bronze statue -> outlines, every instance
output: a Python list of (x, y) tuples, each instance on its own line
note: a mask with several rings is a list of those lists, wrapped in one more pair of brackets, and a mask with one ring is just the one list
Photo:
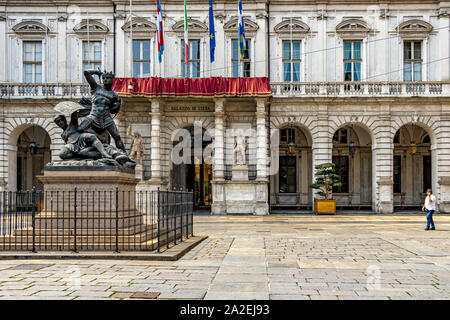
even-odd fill
[(136, 164), (124, 151), (106, 143), (90, 129), (82, 133), (78, 132), (78, 111), (76, 111), (71, 114), (71, 120), (69, 124), (67, 124), (66, 115), (59, 115), (55, 117), (54, 122), (63, 129), (62, 138), (66, 144), (61, 150), (59, 155), (62, 160), (93, 159), (112, 159), (116, 161), (124, 167), (130, 168), (134, 168)]
[[(111, 72), (102, 72), (99, 70), (86, 70), (84, 73), (85, 77), (91, 88), (91, 92), (93, 96), (92, 102), (86, 99), (83, 99), (79, 102), (86, 107), (86, 111), (90, 109), (90, 113), (86, 117), (79, 126), (78, 131), (83, 132), (87, 129), (92, 128), (97, 134), (101, 134), (106, 130), (113, 138), (117, 147), (118, 148), (126, 152), (124, 144), (121, 139), (119, 132), (110, 114), (116, 115), (120, 110), (122, 102), (117, 93), (112, 90), (115, 75)], [(98, 84), (92, 75), (97, 75), (103, 79), (103, 86)]]
[[(123, 167), (128, 168), (135, 168), (136, 162), (128, 156), (118, 130), (111, 115), (119, 112), (122, 102), (117, 93), (111, 89), (114, 79), (114, 73), (97, 71), (84, 71), (86, 78), (91, 87), (93, 98), (92, 102), (88, 99), (84, 98), (78, 103), (67, 101), (59, 103), (55, 106), (55, 110), (61, 113), (53, 120), (57, 125), (63, 129), (62, 138), (66, 144), (62, 149), (60, 153), (60, 157), (65, 163), (68, 159), (74, 161), (68, 165), (80, 166), (81, 165), (90, 165), (80, 160), (99, 160), (95, 163), (103, 165), (113, 165), (118, 164)], [(101, 136), (104, 132), (108, 132), (115, 140), (116, 147), (106, 143), (106, 141)], [(93, 76), (95, 74), (102, 77), (104, 85), (98, 85)], [(79, 117), (85, 117), (82, 122), (78, 124)], [(66, 122), (70, 119), (69, 123)]]

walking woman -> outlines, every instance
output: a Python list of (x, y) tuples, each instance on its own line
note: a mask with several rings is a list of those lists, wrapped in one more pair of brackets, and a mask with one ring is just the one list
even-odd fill
[(432, 190), (428, 188), (427, 192), (427, 196), (425, 200), (424, 207), (423, 205), (422, 211), (425, 211), (427, 214), (426, 219), (427, 217), (427, 225), (425, 229), (426, 230), (430, 230), (431, 226), (431, 230), (435, 230), (435, 227), (433, 219), (433, 214), (436, 208), (436, 197), (432, 194)]

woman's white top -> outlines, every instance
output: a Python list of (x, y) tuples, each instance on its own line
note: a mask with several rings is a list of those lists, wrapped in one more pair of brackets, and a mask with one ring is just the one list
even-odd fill
[[(436, 198), (432, 193), (431, 195), (426, 197), (425, 202), (425, 208), (428, 210), (436, 210)], [(431, 199), (433, 201), (430, 201), (430, 197)]]

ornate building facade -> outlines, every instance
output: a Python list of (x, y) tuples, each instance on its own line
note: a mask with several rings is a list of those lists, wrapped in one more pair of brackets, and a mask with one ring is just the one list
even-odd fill
[[(272, 93), (268, 96), (222, 96), (197, 97), (183, 96), (159, 97), (134, 94), (123, 95), (123, 108), (115, 120), (128, 149), (132, 140), (126, 133), (128, 128), (140, 134), (144, 145), (140, 189), (169, 188), (194, 189), (195, 206), (210, 209), (213, 214), (265, 214), (279, 210), (295, 209), (312, 210), (313, 195), (309, 185), (313, 181), (314, 165), (334, 161), (344, 184), (333, 192), (339, 208), (368, 209), (382, 214), (421, 206), (427, 188), (434, 189), (440, 212), (450, 212), (450, 1), (320, 1), (298, 0), (276, 1), (261, 0), (243, 1), (247, 49), (242, 60), (238, 54), (237, 31), (237, 1), (214, 1), (216, 47), (214, 64), (209, 56), (208, 0), (188, 0), (189, 64), (184, 63), (183, 12), (182, 1), (162, 0), (165, 49), (162, 62), (158, 63), (155, 1), (101, 1), (0, 1), (0, 190), (27, 190), (41, 187), (36, 177), (42, 172), (44, 164), (56, 158), (62, 145), (61, 131), (53, 122), (53, 107), (62, 100), (77, 100), (90, 94), (82, 70), (98, 68), (115, 71), (116, 77), (160, 77), (165, 78), (196, 77), (268, 77)], [(202, 155), (188, 164), (175, 164), (171, 157), (181, 128), (195, 136), (195, 127), (200, 127)], [(246, 133), (248, 172), (245, 180), (234, 179), (232, 169), (236, 130)], [(37, 153), (31, 154), (28, 145), (34, 141), (38, 145)], [(214, 152), (203, 152), (212, 146)]]

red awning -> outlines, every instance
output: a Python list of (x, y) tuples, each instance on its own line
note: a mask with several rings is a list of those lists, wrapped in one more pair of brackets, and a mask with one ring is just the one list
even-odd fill
[[(153, 96), (167, 97), (174, 96), (184, 96), (197, 97), (202, 96), (207, 97), (230, 96), (238, 97), (253, 96), (271, 96), (271, 91), (268, 77), (236, 78), (228, 77), (190, 78), (168, 78), (150, 77), (148, 78), (115, 78), (113, 88), (119, 95), (130, 96), (134, 95)], [(127, 89), (131, 81), (133, 87), (133, 91)]]

